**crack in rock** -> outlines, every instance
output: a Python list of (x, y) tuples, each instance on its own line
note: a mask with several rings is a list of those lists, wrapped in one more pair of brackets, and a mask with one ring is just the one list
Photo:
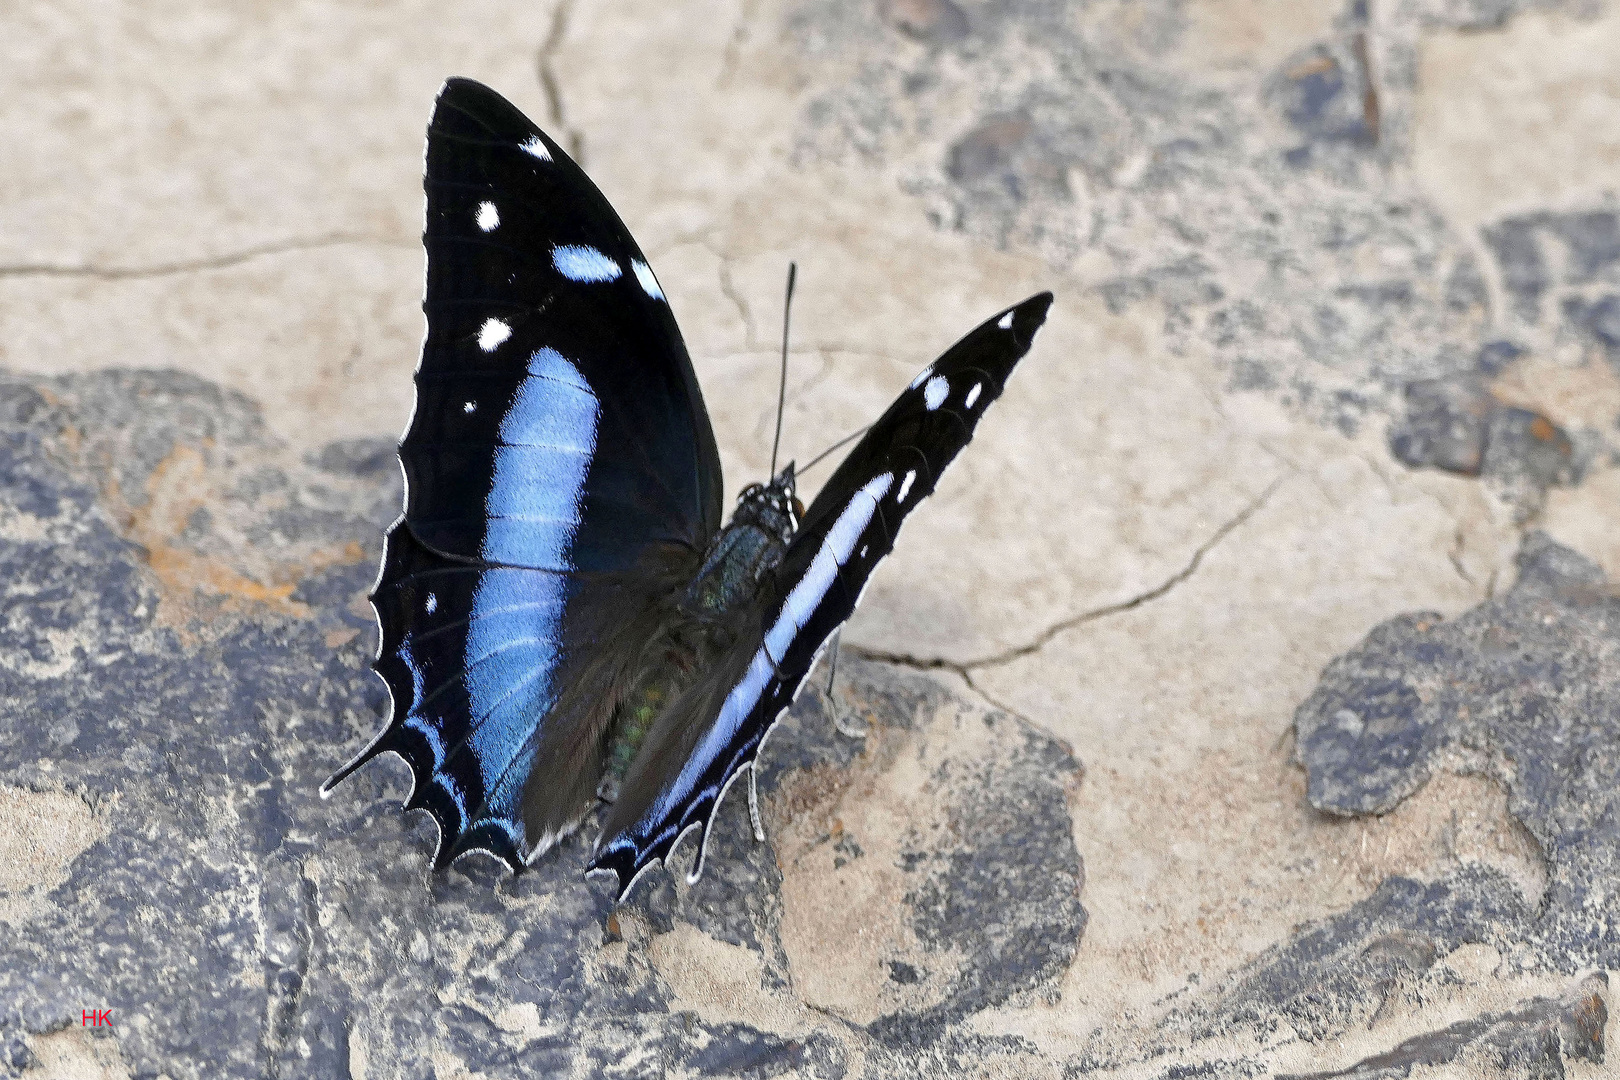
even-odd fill
[(108, 281), (148, 279), (229, 268), (265, 257), (345, 246), (368, 244), (387, 246), (416, 246), (416, 242), (383, 235), (335, 233), (319, 237), (266, 242), (219, 255), (140, 266), (109, 266), (38, 263), (0, 265), (0, 278), (84, 278)]
[(1087, 623), (1131, 610), (1161, 598), (1193, 576), (1208, 553), (1265, 506), (1287, 477), (1277, 479), (1233, 517), (1225, 522), (1198, 546), (1185, 565), (1158, 585), (1125, 600), (1086, 611), (1064, 619), (1039, 632), (1031, 641), (987, 656), (965, 661), (954, 661), (941, 657), (925, 657), (855, 646), (850, 648), (864, 658), (922, 670), (948, 670), (960, 675), (972, 685), (971, 672), (985, 668), (998, 667), (1038, 652), (1059, 635)]
[(745, 331), (745, 352), (763, 351), (766, 347), (759, 342), (754, 318), (746, 299), (736, 286), (732, 274), (731, 265), (734, 257), (722, 250), (710, 246), (709, 250), (719, 259), (718, 278), (723, 293), (737, 309)]
[[(910, 1075), (942, 1054), (966, 1063), (1007, 1043), (971, 1032), (972, 1016), (1060, 985), (1085, 926), (1082, 864), (1067, 821), (1067, 794), (1080, 769), (1066, 747), (1037, 729), (952, 695), (929, 678), (854, 662), (843, 684), (874, 733), (866, 743), (840, 737), (815, 698), (801, 699), (770, 739), (758, 779), (772, 836), (757, 843), (741, 796), (720, 806), (702, 879), (680, 885), (694, 852), (689, 844), (622, 908), (583, 876), (589, 845), (573, 839), (517, 879), (483, 859), (431, 874), (432, 822), (399, 809), (403, 777), (397, 762), (367, 770), (330, 801), (315, 798), (316, 784), (374, 729), (388, 699), (369, 667), (375, 622), (360, 604), (374, 580), (374, 560), (344, 562), (303, 572), (291, 593), (306, 613), (213, 606), (171, 625), (158, 614), (161, 591), (137, 547), (114, 529), (106, 485), (140, 492), (180, 445), (215, 455), (227, 480), (209, 494), (207, 514), (173, 522), (184, 542), (210, 558), (325, 546), (335, 537), (379, 536), (399, 507), (392, 445), (372, 439), (286, 455), (247, 399), (177, 372), (105, 372), (46, 379), (0, 378), (0, 502), (42, 523), (0, 543), (0, 593), (19, 617), (0, 621), (0, 655), (48, 661), (70, 633), (72, 666), (19, 672), (0, 664), (0, 790), (71, 786), (106, 823), (0, 948), (0, 1075), (72, 1051), (81, 1008), (115, 1006), (124, 1075), (189, 1077), (482, 1076), (616, 1075), (619, 1064), (662, 1062), (681, 1075), (847, 1075), (852, 1054), (883, 1060), (884, 1075)], [(892, 900), (867, 916), (865, 966), (877, 1005), (857, 1044), (843, 1026), (815, 1021), (789, 1032), (688, 1008), (653, 964), (648, 939), (684, 925), (751, 954), (761, 991), (781, 995), (845, 963), (799, 964), (789, 950), (832, 940), (804, 923), (829, 905), (789, 905), (786, 894), (816, 889), (828, 874), (779, 859), (796, 828), (808, 864), (831, 851), (804, 832), (834, 815), (880, 823), (839, 849), (841, 881), (883, 880)], [(883, 744), (931, 754), (928, 791), (885, 833), (910, 757), (885, 771), (861, 755)], [(880, 945), (891, 921), (907, 928), (904, 954)], [(892, 959), (928, 978), (911, 984), (890, 978)], [(873, 857), (886, 842), (900, 866)], [(91, 679), (84, 661), (108, 655)]]
[(568, 124), (564, 108), (560, 82), (554, 68), (554, 60), (566, 35), (569, 21), (573, 12), (574, 0), (560, 0), (553, 12), (548, 32), (537, 53), (537, 74), (546, 103), (549, 123), (567, 149), (570, 155), (581, 168), (585, 168), (584, 133)]

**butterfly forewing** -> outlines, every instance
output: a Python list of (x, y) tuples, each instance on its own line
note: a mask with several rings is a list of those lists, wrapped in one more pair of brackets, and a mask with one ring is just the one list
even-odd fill
[[(642, 869), (666, 855), (689, 828), (707, 829), (727, 785), (754, 759), (769, 728), (791, 702), (827, 639), (852, 613), (877, 563), (890, 552), (905, 517), (933, 490), (942, 471), (970, 439), (986, 407), (999, 396), (1013, 367), (1026, 354), (1053, 297), (1045, 292), (989, 319), (925, 369), (862, 439), (819, 492), (761, 599), (756, 635), (725, 674), (726, 684), (688, 695), (687, 708), (659, 721), (671, 733), (668, 740), (692, 747), (679, 763), (647, 756), (637, 760), (606, 823), (593, 866), (616, 871), (621, 897)], [(701, 733), (676, 739), (684, 724)], [(659, 733), (655, 731), (648, 748), (656, 748)]]
[(479, 83), (453, 78), (439, 95), (428, 133), (426, 163), (427, 334), (417, 375), (417, 410), (399, 451), (407, 480), (406, 513), (387, 536), (383, 569), (373, 598), (383, 635), (377, 669), (389, 686), (394, 708), (388, 728), (326, 787), (385, 749), (400, 752), (414, 771), (412, 805), (427, 808), (440, 825), (439, 865), (467, 849), (488, 848), (515, 867), (577, 821), (601, 773), (599, 733), (623, 669), (637, 661), (652, 627), (646, 614), (693, 572), (721, 522), (721, 474), (714, 439), (691, 364), (657, 280), (617, 215), (580, 169), (512, 105)]
[(400, 453), (408, 479), (407, 521), (421, 542), (448, 556), (559, 570), (631, 567), (649, 542), (670, 541), (701, 551), (720, 526), (722, 495), (718, 455), (697, 382), (670, 310), (644, 256), (605, 199), (564, 152), (503, 98), (477, 83), (454, 78), (441, 92), (429, 130), (426, 158), (427, 336), (418, 375), (418, 407)]

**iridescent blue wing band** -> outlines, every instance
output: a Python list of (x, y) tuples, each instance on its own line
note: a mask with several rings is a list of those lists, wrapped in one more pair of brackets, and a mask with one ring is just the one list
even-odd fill
[(400, 451), (407, 478), (406, 518), (419, 541), (449, 557), (555, 570), (623, 570), (634, 565), (648, 544), (667, 541), (702, 551), (721, 525), (722, 495), (718, 451), (689, 358), (667, 302), (642, 253), (604, 197), (562, 150), (501, 96), (475, 82), (452, 78), (441, 92), (429, 130), (426, 155), (427, 335), (417, 376), (418, 406)]

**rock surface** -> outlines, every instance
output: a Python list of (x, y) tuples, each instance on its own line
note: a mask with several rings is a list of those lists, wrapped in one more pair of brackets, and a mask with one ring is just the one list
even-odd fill
[[(134, 1076), (437, 1075), (446, 1065), (417, 1049), (428, 1044), (489, 1076), (577, 1069), (610, 1075), (625, 1060), (688, 1070), (843, 1073), (850, 1050), (792, 1003), (794, 953), (836, 947), (840, 971), (823, 1008), (891, 1057), (961, 1040), (953, 1025), (971, 1013), (1054, 988), (1084, 931), (1081, 864), (1068, 829), (1067, 795), (1080, 772), (1067, 748), (1022, 720), (957, 702), (924, 678), (846, 664), (845, 707), (874, 725), (864, 741), (842, 738), (813, 694), (774, 735), (761, 786), (775, 844), (755, 844), (742, 797), (728, 801), (702, 880), (677, 890), (666, 875), (615, 912), (608, 887), (581, 883), (586, 851), (576, 842), (518, 881), (480, 858), (435, 878), (422, 862), (432, 825), (397, 813), (404, 770), (372, 770), (328, 802), (311, 797), (322, 777), (381, 717), (383, 693), (366, 664), (376, 645), (363, 600), (375, 571), (348, 536), (377, 534), (398, 503), (396, 466), (378, 447), (339, 444), (301, 461), (269, 441), (251, 405), (195, 378), (167, 373), (111, 373), (0, 387), (7, 607), (30, 613), (10, 626), (1, 710), (8, 792), (70, 791), (96, 826), (48, 881), (11, 890), (9, 901), (34, 908), (10, 938), (0, 984), (7, 1030), (23, 1068), (45, 1059), (32, 1042), (74, 1033), (83, 1005), (116, 1013), (121, 1058)], [(300, 581), (257, 586), (220, 560), (272, 548), (307, 570)], [(683, 979), (743, 997), (724, 1020), (676, 1008)], [(661, 936), (695, 935), (720, 957), (694, 969), (680, 956), (660, 979)], [(160, 517), (177, 529), (166, 552), (128, 539)], [(799, 907), (822, 934), (783, 934), (784, 910)], [(199, 602), (185, 585), (203, 576), (222, 588)], [(163, 563), (186, 568), (176, 583), (164, 580)], [(881, 938), (850, 947), (849, 933)]]
[[(0, 1072), (26, 1077), (697, 1075), (1597, 1076), (1613, 1068), (1610, 977), (1620, 970), (1620, 600), (1620, 8), (1611, 0), (830, 0), (731, 0), (663, 5), (201, 5), (99, 0), (1, 13), (0, 125), (13, 152), (0, 176), (0, 716), (0, 1014)], [(429, 822), (399, 813), (407, 770), (376, 764), (321, 802), (314, 790), (380, 723), (367, 590), (399, 493), (392, 441), (407, 419), (420, 325), (420, 135), (435, 88), (451, 73), (489, 81), (576, 150), (647, 249), (689, 338), (733, 488), (765, 472), (775, 400), (775, 312), (788, 259), (802, 269), (784, 440), (801, 461), (871, 418), (921, 366), (984, 313), (1046, 287), (1059, 297), (1035, 351), (881, 574), (847, 633), (835, 706), (871, 726), (864, 741), (836, 734), (823, 696), (808, 693), (768, 744), (760, 788), (767, 842), (754, 843), (741, 791), (727, 802), (702, 880), (687, 886), (680, 864), (614, 911), (576, 843), (517, 881), (476, 859), (431, 875)]]

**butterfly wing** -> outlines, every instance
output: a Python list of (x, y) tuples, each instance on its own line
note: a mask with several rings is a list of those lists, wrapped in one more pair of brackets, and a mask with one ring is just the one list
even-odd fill
[(701, 551), (720, 526), (722, 491), (718, 452), (691, 363), (663, 293), (630, 233), (587, 175), (517, 109), (481, 83), (452, 78), (441, 91), (430, 126), (426, 152), (427, 336), (417, 374), (417, 411), (400, 451), (408, 486), (406, 516), (413, 532), (427, 547), (453, 557), (557, 571), (626, 569), (651, 542), (668, 541)]
[(383, 638), (376, 668), (392, 692), (393, 712), (388, 728), (322, 790), (385, 750), (396, 751), (412, 766), (415, 786), (408, 806), (428, 809), (440, 826), (439, 866), (472, 847), (491, 850), (517, 868), (576, 822), (600, 777), (601, 738), (618, 687), (655, 628), (658, 603), (691, 577), (720, 524), (722, 479), (715, 441), (690, 360), (658, 283), (625, 226), (586, 175), (515, 107), (476, 81), (452, 78), (440, 92), (428, 132), (425, 173), (428, 330), (418, 371), (416, 411), (399, 451), (407, 486), (405, 513), (387, 535), (382, 571), (373, 598)]
[(792, 701), (827, 639), (853, 612), (874, 569), (889, 552), (907, 515), (933, 490), (942, 471), (970, 439), (986, 407), (999, 396), (1012, 369), (1027, 352), (1053, 297), (1045, 292), (990, 318), (923, 371), (859, 442), (818, 494), (754, 611), (753, 648), (738, 649), (731, 662), (717, 665), (659, 718), (628, 774), (604, 829), (591, 867), (615, 871), (621, 898), (641, 871), (667, 854), (688, 829), (702, 827), (704, 846), (715, 810), (729, 783), (753, 762), (770, 727)]

